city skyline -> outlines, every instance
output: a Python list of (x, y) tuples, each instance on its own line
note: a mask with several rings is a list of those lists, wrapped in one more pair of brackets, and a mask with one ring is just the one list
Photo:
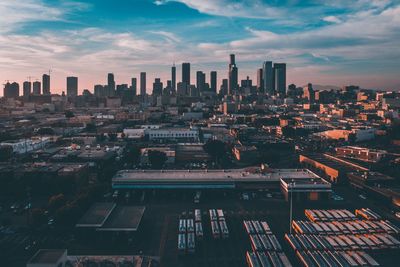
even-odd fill
[(51, 93), (66, 92), (66, 77), (79, 77), (79, 94), (84, 88), (93, 91), (94, 84), (107, 84), (107, 73), (114, 73), (116, 84), (130, 83), (132, 77), (140, 79), (140, 72), (147, 72), (147, 93), (151, 92), (151, 85), (155, 78), (160, 78), (164, 84), (171, 79), (171, 66), (175, 63), (177, 67), (177, 82), (181, 80), (181, 62), (191, 62), (191, 83), (195, 84), (196, 71), (207, 73), (207, 82), (211, 71), (218, 71), (217, 89), (228, 74), (227, 65), (229, 54), (235, 54), (240, 80), (250, 77), (253, 81), (257, 81), (257, 73), (264, 61), (287, 62), (287, 85), (291, 83), (301, 86), (309, 83), (341, 86), (347, 84), (357, 84), (365, 88), (387, 89), (398, 90), (400, 84), (396, 73), (400, 66), (398, 45), (399, 37), (400, 5), (394, 1), (358, 1), (350, 4), (345, 1), (329, 1), (323, 4), (319, 1), (288, 2), (273, 4), (263, 1), (165, 1), (126, 1), (116, 4), (105, 1), (60, 1), (28, 0), (21, 3), (7, 0), (0, 4), (0, 24), (4, 25), (0, 31), (0, 77), (3, 84), (5, 80), (16, 81), (21, 85), (31, 76), (33, 81), (42, 79), (42, 75), (51, 69)]

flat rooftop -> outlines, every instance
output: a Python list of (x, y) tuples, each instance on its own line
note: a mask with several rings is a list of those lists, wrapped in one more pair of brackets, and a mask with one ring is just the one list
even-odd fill
[(121, 170), (112, 178), (112, 187), (115, 189), (201, 189), (232, 189), (249, 184), (253, 185), (260, 184), (278, 184), (281, 178), (299, 179), (304, 178), (318, 178), (320, 177), (306, 169), (270, 169), (267, 171), (263, 171), (258, 167), (251, 167), (253, 168), (239, 169), (217, 170)]
[(114, 203), (94, 203), (90, 208), (78, 222), (76, 225), (78, 227), (101, 227), (110, 215), (116, 206), (116, 204)]
[(135, 181), (139, 182), (154, 181), (225, 181), (278, 181), (282, 178), (290, 178), (294, 179), (303, 178), (317, 178), (318, 176), (306, 169), (274, 169), (268, 172), (263, 172), (257, 167), (253, 168), (218, 170), (120, 170), (113, 178), (113, 182)]
[(76, 225), (76, 227), (83, 228), (94, 228), (98, 231), (137, 231), (139, 227), (141, 221), (146, 207), (140, 206), (118, 206), (114, 203), (95, 203), (83, 216)]
[(96, 230), (101, 231), (137, 231), (139, 227), (141, 221), (146, 207), (128, 206), (119, 206), (114, 209), (111, 215), (101, 227)]
[(29, 260), (28, 264), (56, 264), (65, 253), (66, 255), (66, 250), (64, 249), (41, 249)]

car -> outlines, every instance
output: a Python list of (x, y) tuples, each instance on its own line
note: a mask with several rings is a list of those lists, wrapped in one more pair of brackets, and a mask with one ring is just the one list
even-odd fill
[(400, 219), (400, 212), (395, 212), (395, 214), (396, 218)]
[(242, 195), (242, 199), (247, 201), (247, 200), (251, 199), (250, 198), (248, 193), (243, 193)]
[(365, 195), (361, 194), (359, 196), (361, 199), (366, 200), (367, 198)]
[(54, 219), (52, 218), (51, 217), (48, 221), (48, 225), (53, 225), (54, 223)]

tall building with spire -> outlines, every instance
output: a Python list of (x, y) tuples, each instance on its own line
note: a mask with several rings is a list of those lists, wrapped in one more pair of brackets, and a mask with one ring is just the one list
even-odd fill
[(229, 70), (228, 81), (228, 91), (229, 95), (235, 94), (238, 88), (238, 69), (235, 62), (235, 55), (231, 53), (230, 58)]
[(176, 68), (175, 63), (174, 63), (171, 69), (171, 90), (174, 92), (176, 92)]

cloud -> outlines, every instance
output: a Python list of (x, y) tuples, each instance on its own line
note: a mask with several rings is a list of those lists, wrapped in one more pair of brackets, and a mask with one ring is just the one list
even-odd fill
[(172, 42), (176, 42), (177, 43), (181, 41), (179, 37), (177, 37), (174, 33), (165, 31), (147, 31), (150, 33), (162, 36), (168, 41)]
[(327, 16), (323, 18), (323, 21), (331, 23), (340, 23), (342, 22), (341, 19), (337, 18), (339, 17), (333, 16)]
[(73, 11), (80, 11), (88, 8), (90, 6), (84, 3), (73, 1), (63, 1), (62, 4), (57, 7), (51, 6), (40, 0), (25, 0), (21, 1), (9, 0), (0, 0), (0, 33), (12, 32), (13, 31), (27, 23), (41, 21), (65, 21), (65, 15)]
[(230, 17), (252, 18), (263, 19), (269, 19), (276, 18), (282, 15), (281, 9), (275, 7), (267, 4), (260, 0), (243, 0), (239, 1), (219, 0), (158, 0), (154, 2), (157, 5), (162, 5), (166, 4), (170, 2), (178, 2), (182, 3), (191, 8), (197, 10), (201, 13), (219, 16)]

